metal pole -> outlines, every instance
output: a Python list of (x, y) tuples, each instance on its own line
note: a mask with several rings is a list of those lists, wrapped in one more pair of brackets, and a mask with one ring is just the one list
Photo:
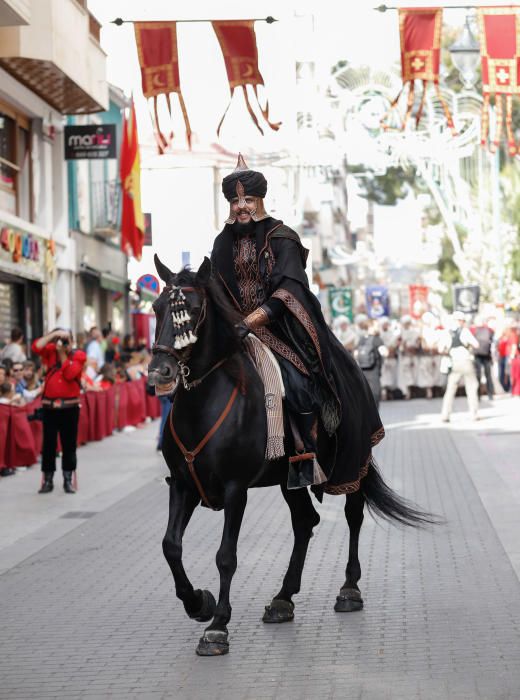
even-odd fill
[[(159, 21), (182, 23), (195, 23), (204, 22), (223, 21), (227, 20), (203, 19), (183, 19), (185, 20), (155, 20)], [(263, 18), (254, 18), (243, 21), (264, 21), (269, 24), (279, 21), (271, 16), (268, 16)], [(134, 20), (124, 20), (121, 18), (117, 18), (109, 22), (119, 26), (126, 23), (134, 23)], [(153, 22), (154, 20), (141, 20), (144, 21), (148, 21)]]
[(500, 152), (498, 147), (492, 159), (491, 168), (492, 221), (493, 235), (497, 249), (496, 254), (498, 281), (498, 303), (504, 304), (504, 281), (501, 226), (501, 196), (499, 183), (500, 163)]

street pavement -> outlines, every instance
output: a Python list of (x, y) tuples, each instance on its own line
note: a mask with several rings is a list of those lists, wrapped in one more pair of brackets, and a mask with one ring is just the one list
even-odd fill
[[(501, 398), (492, 404), (482, 401), (481, 420), (473, 424), (467, 416), (465, 399), (460, 398), (450, 424), (440, 423), (440, 400), (398, 401), (381, 405), (388, 436), (376, 450), (376, 458), (388, 483), (399, 493), (445, 518), (447, 524), (423, 530), (393, 527), (366, 516), (360, 541), (364, 611), (348, 614), (333, 613), (334, 600), (344, 579), (348, 540), (342, 497), (326, 497), (319, 509), (322, 520), (312, 540), (293, 622), (278, 626), (261, 624), (262, 609), (279, 587), (289, 559), (292, 542), (289, 513), (277, 489), (251, 490), (239, 545), (239, 565), (232, 589), (233, 616), (229, 625), (231, 654), (218, 658), (200, 658), (193, 653), (204, 626), (186, 618), (160, 547), (167, 519), (168, 490), (162, 479), (167, 470), (154, 448), (158, 423), (84, 447), (78, 451), (80, 492), (73, 496), (64, 495), (59, 480), (53, 494), (39, 496), (37, 466), (0, 481), (0, 699), (11, 700), (26, 698), (115, 698), (234, 699), (238, 700), (340, 698), (371, 700), (518, 700), (520, 696), (520, 459), (520, 400)], [(215, 562), (223, 515), (198, 508), (186, 533), (184, 549), (185, 567), (196, 586), (217, 592), (218, 578)]]

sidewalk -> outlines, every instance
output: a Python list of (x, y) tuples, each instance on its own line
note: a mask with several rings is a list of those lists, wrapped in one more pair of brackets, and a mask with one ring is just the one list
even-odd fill
[[(482, 403), (482, 420), (474, 424), (465, 418), (466, 400), (458, 398), (452, 424), (440, 423), (440, 400), (383, 403), (381, 412), (389, 434), (375, 452), (387, 482), (402, 495), (446, 518), (446, 525), (420, 531), (392, 527), (366, 516), (360, 539), (361, 587), (366, 606), (362, 612), (344, 615), (333, 613), (334, 601), (344, 577), (348, 538), (341, 497), (327, 497), (318, 509), (322, 520), (311, 542), (300, 595), (296, 597), (295, 621), (284, 625), (264, 625), (260, 620), (264, 607), (278, 588), (288, 563), (292, 542), (289, 513), (277, 489), (251, 490), (239, 544), (238, 568), (232, 587), (233, 616), (229, 626), (231, 648), (229, 656), (203, 660), (193, 653), (203, 626), (186, 618), (160, 547), (167, 520), (168, 491), (161, 482), (165, 467), (154, 451), (155, 425), (90, 446), (80, 453), (82, 495), (66, 497), (58, 488), (45, 503), (34, 492), (38, 476), (25, 472), (0, 484), (2, 504), (10, 502), (12, 527), (23, 538), (1, 550), (0, 555), (31, 538), (34, 552), (0, 575), (0, 699), (9, 700), (56, 698), (63, 700), (119, 698), (126, 699), (225, 700), (312, 700), (316, 698), (370, 700), (517, 700), (520, 696), (520, 587), (514, 538), (520, 527), (518, 468), (519, 440), (518, 403), (504, 397), (491, 406)], [(198, 508), (188, 528), (184, 546), (185, 569), (196, 587), (219, 590), (215, 558), (221, 535), (222, 514)], [(29, 511), (29, 504), (49, 514), (46, 526), (28, 533), (20, 528), (17, 507)], [(38, 534), (62, 523), (74, 523), (76, 528), (37, 548)], [(77, 520), (59, 517), (53, 498), (65, 513), (89, 510), (93, 516)], [(97, 491), (86, 497), (88, 469), (97, 470)], [(105, 464), (118, 474), (116, 481), (101, 483), (107, 476)], [(10, 527), (2, 513), (2, 528)]]
[(62, 476), (59, 458), (54, 491), (50, 494), (37, 494), (40, 485), (41, 473), (39, 464), (10, 477), (0, 478), (0, 574), (78, 526), (94, 513), (101, 512), (145, 484), (168, 473), (162, 455), (155, 450), (159, 423), (158, 418), (141, 428), (126, 432), (117, 432), (103, 441), (90, 443), (78, 449), (78, 492), (73, 495), (64, 494), (62, 486)]

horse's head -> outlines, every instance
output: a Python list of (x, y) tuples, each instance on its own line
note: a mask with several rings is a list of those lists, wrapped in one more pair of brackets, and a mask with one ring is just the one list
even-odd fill
[(205, 259), (197, 272), (182, 270), (179, 274), (175, 274), (154, 255), (154, 261), (158, 274), (165, 283), (165, 287), (153, 305), (156, 318), (156, 327), (155, 342), (153, 346), (153, 357), (148, 368), (148, 382), (156, 387), (156, 395), (171, 395), (175, 389), (180, 371), (190, 357), (206, 312), (207, 299), (205, 289), (211, 276), (211, 264), (208, 258)]

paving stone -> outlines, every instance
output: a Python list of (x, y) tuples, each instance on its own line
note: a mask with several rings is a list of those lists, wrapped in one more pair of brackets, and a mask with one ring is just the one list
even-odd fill
[[(327, 497), (318, 509), (323, 519), (311, 542), (301, 593), (296, 599), (295, 621), (286, 625), (262, 625), (263, 608), (278, 589), (288, 563), (292, 542), (289, 513), (276, 488), (250, 492), (238, 552), (239, 566), (232, 588), (233, 617), (229, 625), (231, 652), (226, 658), (201, 659), (193, 652), (204, 627), (186, 618), (160, 547), (167, 519), (167, 489), (155, 480), (95, 516), (0, 576), (0, 699), (41, 698), (155, 698), (237, 700), (340, 698), (371, 700), (474, 700), (517, 700), (520, 696), (520, 583), (488, 517), (457, 446), (458, 434), (426, 420), (416, 420), (417, 402), (398, 402), (384, 406), (385, 422), (396, 425), (375, 453), (386, 479), (400, 494), (445, 517), (446, 525), (423, 530), (400, 529), (365, 518), (360, 541), (364, 611), (353, 614), (334, 614), (334, 601), (344, 577), (349, 542), (341, 497)], [(214, 561), (221, 534), (222, 515), (198, 508), (187, 530), (184, 547), (185, 567), (194, 584), (217, 593), (218, 575)]]

